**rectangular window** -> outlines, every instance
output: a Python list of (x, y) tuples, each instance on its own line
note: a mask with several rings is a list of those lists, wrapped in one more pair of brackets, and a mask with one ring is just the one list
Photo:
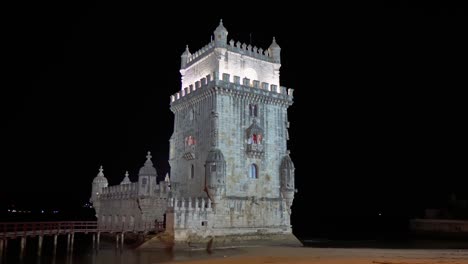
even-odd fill
[(193, 179), (195, 174), (194, 166), (192, 163), (190, 170), (190, 178)]

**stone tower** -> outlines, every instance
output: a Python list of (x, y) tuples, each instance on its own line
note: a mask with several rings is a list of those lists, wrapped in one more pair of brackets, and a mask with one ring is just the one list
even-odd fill
[(108, 187), (108, 181), (104, 175), (103, 170), (103, 166), (100, 166), (99, 171), (99, 172), (95, 178), (93, 179), (92, 186), (90, 201), (95, 209), (97, 215), (99, 214), (100, 204), (99, 197), (102, 193), (104, 189)]
[[(293, 90), (280, 86), (279, 74), (281, 49), (274, 38), (269, 48), (264, 49), (227, 39), (228, 32), (221, 21), (215, 30), (213, 40), (207, 45), (194, 53), (190, 52), (188, 46), (181, 56), (181, 75), (182, 89), (170, 97), (171, 110), (175, 116), (173, 133), (170, 140), (171, 191), (174, 197), (179, 197), (179, 201), (172, 201), (168, 208), (174, 208), (174, 218), (182, 217), (183, 213), (177, 214), (177, 208), (193, 206), (191, 196), (209, 200), (205, 207), (212, 209), (204, 218), (207, 223), (191, 223), (188, 214), (179, 222), (175, 221), (176, 239), (184, 239), (193, 231), (200, 235), (241, 234), (255, 232), (261, 232), (273, 234), (291, 234), (290, 213), (295, 191), (294, 186), (294, 166), (291, 160), (287, 146), (289, 124), (286, 110), (293, 102)], [(199, 225), (205, 226), (206, 230), (196, 231)]]

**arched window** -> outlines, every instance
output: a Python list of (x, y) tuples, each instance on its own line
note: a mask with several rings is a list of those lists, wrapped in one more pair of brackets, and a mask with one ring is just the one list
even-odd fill
[(258, 168), (256, 164), (251, 164), (249, 168), (249, 177), (252, 179), (257, 179), (258, 177)]
[(192, 163), (190, 170), (190, 178), (193, 179), (195, 174), (194, 167), (194, 166)]

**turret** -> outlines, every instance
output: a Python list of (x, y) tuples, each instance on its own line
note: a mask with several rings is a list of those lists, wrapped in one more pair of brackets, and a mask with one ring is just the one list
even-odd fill
[(129, 178), (129, 174), (128, 171), (126, 171), (125, 176), (121, 183), (120, 184), (122, 185), (126, 184), (130, 184), (131, 182)]
[(156, 186), (156, 182), (157, 174), (156, 170), (153, 166), (153, 164), (151, 160), (152, 156), (150, 151), (149, 150), (146, 157), (147, 159), (143, 167), (140, 168), (138, 176), (138, 195), (141, 196), (148, 196), (152, 194), (154, 194), (154, 189)]
[(220, 150), (216, 148), (212, 148), (208, 154), (205, 164), (205, 189), (209, 197), (215, 205), (223, 195), (225, 191), (226, 165), (225, 161), (224, 156)]
[(273, 37), (273, 39), (272, 43), (268, 48), (270, 56), (273, 58), (274, 62), (279, 63), (281, 62), (280, 56), (281, 50), (280, 46), (276, 43), (275, 37)]
[(282, 196), (286, 203), (288, 207), (288, 211), (290, 212), (290, 210), (294, 197), (295, 190), (294, 185), (294, 172), (295, 168), (293, 163), (289, 155), (289, 151), (286, 153), (288, 154), (283, 157), (280, 167), (280, 172), (281, 192)]
[(100, 166), (99, 171), (99, 172), (95, 178), (93, 179), (92, 186), (92, 191), (91, 195), (90, 202), (93, 203), (97, 200), (98, 196), (102, 193), (102, 189), (108, 186), (108, 182), (106, 178), (104, 176), (103, 170), (103, 166)]
[(223, 26), (222, 20), (221, 18), (220, 23), (214, 32), (215, 44), (218, 47), (225, 47), (227, 44), (227, 37), (228, 33), (227, 29)]
[(187, 64), (188, 60), (188, 59), (191, 55), (191, 53), (190, 53), (188, 45), (186, 45), (186, 50), (182, 53), (181, 58), (181, 69), (185, 68)]

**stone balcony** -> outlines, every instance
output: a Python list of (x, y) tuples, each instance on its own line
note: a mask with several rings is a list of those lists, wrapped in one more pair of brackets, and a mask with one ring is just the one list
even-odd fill
[(264, 153), (264, 149), (262, 144), (247, 144), (246, 147), (246, 151), (247, 155), (251, 157), (258, 158), (262, 157)]

